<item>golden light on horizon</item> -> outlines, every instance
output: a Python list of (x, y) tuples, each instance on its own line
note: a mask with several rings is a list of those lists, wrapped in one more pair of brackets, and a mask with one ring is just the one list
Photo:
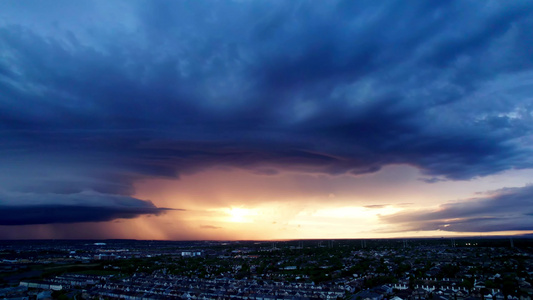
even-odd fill
[[(164, 224), (164, 236), (177, 239), (260, 239), (345, 238), (455, 236), (468, 236), (477, 233), (440, 230), (417, 230), (402, 223), (391, 223), (386, 216), (421, 211), (437, 211), (449, 198), (465, 199), (476, 196), (475, 191), (484, 190), (497, 179), (487, 177), (473, 181), (468, 188), (459, 189), (454, 182), (438, 182), (431, 185), (431, 189), (423, 182), (417, 179), (420, 175), (417, 170), (409, 166), (389, 166), (374, 174), (363, 176), (340, 175), (335, 177), (283, 172), (271, 177), (234, 169), (216, 169), (184, 176), (178, 179), (153, 179), (136, 182), (136, 198), (152, 201), (158, 207), (181, 208), (185, 211), (168, 212), (160, 216), (148, 218), (138, 223), (148, 222)], [(402, 180), (395, 181), (390, 178), (403, 178), (406, 171), (413, 178), (407, 183)], [(157, 235), (144, 228), (143, 235)], [(530, 178), (532, 174), (526, 173), (522, 178)], [(387, 189), (382, 188), (381, 182), (386, 182)], [(370, 180), (378, 180), (379, 184), (375, 184)]]
[(230, 216), (228, 220), (231, 222), (236, 223), (248, 223), (253, 221), (250, 217), (258, 214), (255, 210), (238, 207), (233, 207), (231, 208), (226, 210), (226, 213)]

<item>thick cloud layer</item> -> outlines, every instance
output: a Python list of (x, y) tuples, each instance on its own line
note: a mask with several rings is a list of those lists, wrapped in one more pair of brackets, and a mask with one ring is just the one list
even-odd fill
[(55, 194), (3, 193), (0, 197), (0, 225), (20, 225), (41, 224), (64, 223), (91, 222), (98, 222), (109, 221), (120, 218), (133, 218), (143, 215), (158, 215), (170, 209), (156, 207), (150, 202), (129, 197), (96, 193), (97, 192), (82, 192), (75, 194), (61, 195)]
[(333, 174), (374, 172), (388, 164), (408, 164), (420, 168), (432, 183), (441, 180), (464, 180), (512, 169), (532, 168), (531, 154), (533, 71), (533, 3), (524, 0), (511, 3), (468, 1), (444, 1), (437, 3), (405, 3), (401, 1), (331, 1), (320, 3), (313, 1), (225, 1), (79, 2), (75, 6), (59, 1), (41, 8), (38, 19), (28, 7), (37, 4), (21, 1), (0, 3), (0, 119), (0, 169), (14, 174), (2, 186), (9, 191), (61, 194), (78, 193), (87, 189), (109, 194), (131, 195), (133, 181), (148, 177), (172, 177), (221, 165), (247, 169), (269, 175), (284, 170)]
[(441, 205), (438, 210), (432, 211), (418, 211), (402, 213), (380, 217), (383, 222), (394, 224), (400, 232), (404, 230), (411, 231), (420, 231), (437, 230), (459, 232), (483, 232), (506, 231), (522, 231), (533, 230), (533, 186), (530, 185), (522, 188), (509, 188), (493, 192), (486, 196), (474, 199), (468, 199)]

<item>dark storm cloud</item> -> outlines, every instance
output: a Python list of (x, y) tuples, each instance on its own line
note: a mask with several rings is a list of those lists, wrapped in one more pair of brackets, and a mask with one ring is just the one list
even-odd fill
[(20, 225), (65, 223), (90, 222), (102, 222), (122, 218), (134, 218), (143, 215), (159, 215), (170, 209), (164, 208), (158, 208), (150, 202), (124, 196), (109, 195), (92, 192), (84, 192), (80, 193), (64, 195), (56, 194), (4, 193), (0, 196), (0, 225)]
[[(88, 189), (111, 194), (131, 194), (133, 181), (147, 177), (173, 177), (217, 166), (243, 167), (265, 175), (273, 175), (284, 169), (333, 174), (362, 174), (374, 172), (389, 164), (408, 164), (418, 167), (429, 176), (428, 182), (471, 179), (515, 168), (531, 168), (531, 152), (524, 137), (531, 135), (533, 58), (533, 3), (524, 0), (510, 3), (467, 1), (448, 1), (425, 3), (354, 1), (316, 2), (312, 1), (118, 2), (111, 4), (97, 1), (88, 3), (79, 11), (73, 6), (57, 4), (57, 9), (42, 9), (38, 24), (24, 5), (0, 3), (0, 136), (2, 160), (19, 176), (4, 183), (4, 189), (17, 191), (72, 194)], [(76, 166), (55, 171), (43, 166), (51, 158), (59, 161), (52, 166)]]
[(40, 206), (20, 207), (0, 207), (0, 225), (18, 225), (41, 224), (66, 223), (91, 222), (100, 222), (109, 221), (120, 218), (135, 218), (144, 214), (158, 215), (167, 210), (154, 207), (150, 208), (127, 207), (123, 208), (111, 207), (91, 207), (67, 205), (63, 206), (44, 205)]
[(533, 186), (529, 185), (521, 188), (511, 188), (499, 190), (491, 193), (484, 197), (463, 200), (451, 203), (441, 205), (438, 210), (432, 211), (415, 211), (402, 213), (386, 216), (382, 216), (381, 220), (386, 223), (393, 224), (402, 230), (416, 231), (437, 230), (460, 232), (482, 232), (528, 230), (533, 230)]

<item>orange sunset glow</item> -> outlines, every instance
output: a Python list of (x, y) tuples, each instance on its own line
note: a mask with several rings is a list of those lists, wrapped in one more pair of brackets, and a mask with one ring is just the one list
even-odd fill
[(445, 1), (437, 4), (343, 1), (164, 1), (89, 1), (33, 3), (22, 1), (0, 1), (0, 239), (269, 240), (518, 235), (533, 233), (533, 30), (533, 7), (527, 2)]

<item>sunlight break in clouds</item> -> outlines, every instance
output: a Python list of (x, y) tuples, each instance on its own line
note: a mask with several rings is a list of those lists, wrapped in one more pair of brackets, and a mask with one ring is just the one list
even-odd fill
[[(102, 1), (18, 1), (0, 1), (0, 212), (5, 212), (0, 225), (0, 238), (28, 238), (259, 239), (425, 235), (497, 234), (502, 229), (525, 233), (530, 231), (527, 192), (533, 173), (533, 3), (529, 1), (433, 1), (429, 2), (332, 0), (328, 1)], [(477, 193), (503, 188), (518, 189), (511, 195), (484, 198)], [(500, 216), (491, 209), (512, 198), (513, 207)], [(407, 222), (399, 216), (414, 217), (415, 222)]]

